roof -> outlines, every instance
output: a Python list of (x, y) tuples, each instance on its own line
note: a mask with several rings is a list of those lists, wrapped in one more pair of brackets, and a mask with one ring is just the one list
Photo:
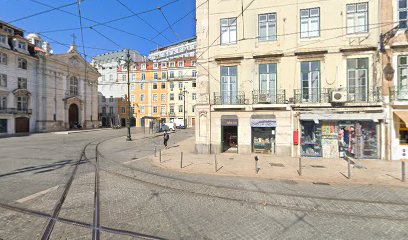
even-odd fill
[(155, 50), (150, 51), (150, 53), (152, 53), (164, 50), (168, 48), (182, 44), (186, 42), (192, 42), (196, 40), (196, 37), (192, 37), (194, 38), (190, 38), (176, 43), (162, 47)]
[(24, 30), (13, 25), (6, 22), (0, 20), (0, 24), (5, 25), (18, 31), (24, 32), (26, 30)]

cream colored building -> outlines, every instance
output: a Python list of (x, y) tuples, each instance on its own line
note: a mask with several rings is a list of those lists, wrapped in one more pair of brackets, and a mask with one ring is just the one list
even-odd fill
[(196, 106), (196, 150), (200, 153), (236, 152), (241, 153), (258, 152), (289, 156), (302, 156), (335, 158), (346, 154), (356, 158), (385, 159), (385, 125), (386, 115), (381, 92), (381, 61), (378, 51), (378, 45), (381, 28), (380, 6), (378, 1), (338, 0), (316, 1), (312, 0), (262, 1), (240, 0), (218, 1), (197, 0), (197, 66), (198, 102)]

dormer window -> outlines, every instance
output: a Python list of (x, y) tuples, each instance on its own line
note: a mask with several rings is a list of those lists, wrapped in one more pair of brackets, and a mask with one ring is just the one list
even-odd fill
[(7, 32), (12, 35), (14, 35), (14, 30), (13, 29), (6, 26), (3, 26), (3, 30)]
[(154, 69), (158, 69), (158, 63), (154, 63), (154, 67), (153, 65)]
[(175, 62), (170, 62), (170, 67), (175, 67)]
[(28, 49), (27, 48), (27, 44), (24, 42), (19, 41), (18, 44), (18, 48), (24, 50)]
[(18, 58), (18, 68), (23, 69), (25, 69), (26, 71), (27, 67), (27, 60), (23, 58)]
[(42, 42), (39, 40), (35, 39), (34, 42), (35, 46), (39, 48), (43, 47), (42, 46)]
[(178, 63), (178, 67), (184, 67), (184, 61), (179, 61)]
[(146, 69), (146, 64), (141, 64), (141, 69)]
[(191, 62), (192, 66), (196, 66), (196, 61), (193, 61)]
[(0, 43), (5, 44), (7, 43), (7, 37), (4, 35), (0, 35)]
[(167, 63), (165, 62), (164, 61), (161, 65), (162, 68), (166, 68), (167, 67)]

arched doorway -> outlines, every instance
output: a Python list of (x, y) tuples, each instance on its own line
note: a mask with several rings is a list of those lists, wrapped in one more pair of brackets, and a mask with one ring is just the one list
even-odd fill
[(79, 122), (79, 110), (77, 105), (75, 104), (71, 104), (69, 108), (69, 123), (70, 129), (75, 123)]
[(19, 117), (15, 118), (15, 132), (18, 133), (28, 133), (29, 131), (29, 118), (25, 117)]

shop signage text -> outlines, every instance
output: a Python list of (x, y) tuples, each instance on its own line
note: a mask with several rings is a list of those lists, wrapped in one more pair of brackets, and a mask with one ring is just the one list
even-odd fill
[(221, 125), (224, 126), (238, 126), (238, 119), (221, 119)]
[(251, 127), (276, 127), (276, 119), (251, 119)]

